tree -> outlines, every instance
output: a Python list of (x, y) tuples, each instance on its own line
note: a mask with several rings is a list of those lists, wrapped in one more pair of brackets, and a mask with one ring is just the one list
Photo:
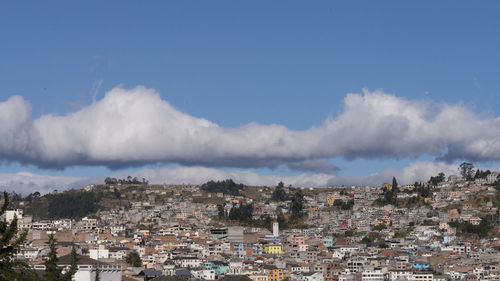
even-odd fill
[(206, 183), (204, 183), (201, 187), (202, 190), (212, 193), (216, 193), (220, 192), (225, 194), (238, 195), (240, 190), (244, 188), (244, 184), (237, 184), (231, 179), (226, 179), (228, 180), (213, 182), (215, 181), (210, 181)]
[(392, 190), (395, 194), (396, 193), (399, 191), (398, 187), (398, 183), (395, 177), (393, 175), (392, 186)]
[(69, 218), (81, 218), (97, 210), (99, 201), (101, 197), (97, 193), (89, 192), (81, 190), (73, 190), (58, 194), (53, 194), (47, 197), (49, 202), (48, 207), (48, 216), (51, 218), (62, 218), (60, 217)]
[(444, 181), (445, 179), (445, 174), (442, 172), (441, 172), (436, 176), (431, 176), (429, 182), (431, 185), (435, 186), (440, 183)]
[(218, 217), (221, 219), (225, 218), (226, 214), (225, 216), (225, 210), (223, 205), (219, 204), (217, 205), (218, 211)]
[(282, 227), (282, 229), (286, 228), (287, 224), (286, 218), (285, 217), (281, 211), (280, 211), (277, 216), (277, 221), (281, 229)]
[(232, 207), (229, 213), (229, 219), (231, 220), (243, 222), (248, 222), (252, 220), (253, 210), (253, 204), (245, 204), (241, 203), (238, 207)]
[(464, 162), (459, 166), (459, 170), (463, 178), (469, 181), (470, 180), (472, 180), (472, 175), (474, 167), (474, 166), (472, 163)]
[(272, 194), (272, 200), (275, 201), (282, 202), (287, 200), (287, 195), (284, 189), (284, 184), (283, 182), (279, 182)]
[(75, 245), (72, 247), (70, 263), (70, 267), (67, 271), (63, 273), (64, 268), (57, 265), (58, 260), (56, 246), (57, 242), (53, 234), (51, 234), (48, 241), (49, 249), (48, 259), (45, 262), (46, 269), (43, 278), (44, 281), (71, 281), (73, 276), (78, 270), (77, 262), (78, 260), (78, 256)]
[(71, 281), (73, 276), (78, 270), (78, 266), (77, 264), (78, 260), (78, 256), (75, 245), (73, 243), (71, 254), (70, 267), (68, 271), (64, 274), (62, 279), (65, 281)]
[(301, 217), (303, 208), (304, 208), (304, 198), (301, 190), (299, 188), (294, 194), (291, 199), (291, 204), (290, 209), (292, 216), (292, 218), (296, 218)]
[[(17, 252), (18, 247), (25, 241), (27, 232), (24, 232), (16, 238), (17, 230), (18, 232), (17, 223), (17, 217), (13, 217), (15, 218), (9, 223), (0, 220), (0, 280), (30, 280), (30, 276), (35, 276), (34, 272), (30, 269), (26, 263), (18, 261), (14, 257)], [(4, 201), (0, 211), (0, 216), (2, 216), (7, 210), (9, 203), (9, 197), (7, 192), (4, 192)]]
[(490, 170), (483, 171), (479, 169), (478, 169), (475, 174), (474, 179), (486, 179), (491, 172)]
[(106, 185), (107, 184), (112, 184), (112, 181), (110, 177), (106, 177), (104, 181)]
[(98, 266), (96, 263), (95, 267), (96, 267), (95, 277), (95, 281), (100, 281), (100, 271)]
[(49, 234), (49, 242), (48, 240), (49, 250), (48, 258), (45, 262), (45, 265), (46, 269), (44, 275), (44, 280), (49, 281), (56, 281), (60, 279), (62, 271), (62, 268), (58, 267), (57, 265), (58, 259), (56, 249), (56, 241), (52, 233), (50, 236)]
[(142, 265), (142, 261), (139, 255), (136, 251), (133, 251), (127, 256), (126, 261), (129, 264), (134, 267), (141, 267)]

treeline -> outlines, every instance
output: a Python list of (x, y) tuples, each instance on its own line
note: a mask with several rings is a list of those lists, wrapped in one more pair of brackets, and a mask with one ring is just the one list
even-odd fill
[(97, 211), (99, 201), (101, 197), (98, 193), (79, 190), (71, 190), (66, 192), (55, 194), (50, 194), (46, 195), (48, 202), (48, 209), (47, 218), (70, 218), (79, 219)]
[(237, 184), (231, 179), (225, 179), (227, 180), (220, 181), (214, 182), (216, 181), (210, 181), (206, 183), (204, 183), (201, 187), (202, 190), (212, 193), (222, 193), (226, 194), (235, 195), (233, 196), (239, 195), (240, 190), (244, 189), (244, 185), (240, 183), (241, 184)]
[(94, 213), (100, 208), (99, 204), (104, 196), (102, 191), (93, 190), (89, 191), (81, 190), (70, 190), (59, 193), (46, 194), (41, 196), (39, 192), (34, 192), (24, 197), (18, 194), (13, 193), (9, 194), (9, 198), (11, 199), (12, 207), (16, 208), (20, 208), (20, 202), (24, 202), (23, 208), (24, 214), (33, 216), (36, 219), (51, 219), (66, 218), (79, 219)]
[(145, 185), (149, 183), (149, 181), (144, 178), (141, 179), (143, 180), (139, 180), (137, 177), (133, 177), (129, 176), (128, 177), (123, 179), (119, 179), (108, 177), (105, 178), (104, 183), (107, 184), (143, 184)]

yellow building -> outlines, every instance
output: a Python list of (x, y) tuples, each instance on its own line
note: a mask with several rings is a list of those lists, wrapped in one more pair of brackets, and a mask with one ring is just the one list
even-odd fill
[(376, 218), (375, 223), (376, 226), (378, 226), (382, 225), (387, 227), (391, 225), (391, 219), (389, 218)]
[(422, 273), (420, 274), (413, 274), (411, 281), (432, 281), (433, 279), (433, 274), (431, 273)]
[(335, 193), (329, 193), (327, 196), (327, 204), (331, 206), (333, 205), (335, 200), (340, 199), (340, 194), (337, 192), (333, 192)]
[(263, 246), (263, 249), (266, 254), (276, 254), (280, 255), (284, 252), (282, 252), (282, 247), (281, 245), (271, 244), (267, 244)]
[(390, 184), (389, 184), (386, 183), (382, 185), (382, 187), (388, 189), (392, 189), (392, 185)]
[(248, 277), (254, 281), (269, 281), (268, 279), (268, 275), (263, 274), (259, 274), (255, 273), (256, 274), (248, 274)]
[(282, 281), (284, 278), (284, 274), (282, 270), (282, 269), (275, 268), (273, 269), (268, 271), (268, 281)]

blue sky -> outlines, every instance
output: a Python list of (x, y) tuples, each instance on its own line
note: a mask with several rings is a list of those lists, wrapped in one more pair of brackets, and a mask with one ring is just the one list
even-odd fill
[[(428, 102), (437, 105), (463, 105), (482, 118), (491, 119), (498, 116), (498, 94), (500, 90), (500, 25), (498, 1), (356, 1), (335, 2), (331, 1), (192, 1), (87, 1), (80, 3), (61, 1), (37, 2), (12, 1), (0, 3), (0, 103), (15, 95), (20, 95), (31, 104), (33, 119), (48, 114), (65, 115), (92, 104), (93, 99), (100, 100), (112, 89), (121, 83), (125, 89), (140, 85), (154, 89), (175, 108), (192, 116), (206, 119), (226, 128), (237, 128), (253, 122), (264, 125), (279, 124), (291, 130), (304, 130), (322, 125), (327, 118), (334, 118), (344, 111), (343, 101), (348, 93), (361, 93), (363, 88), (373, 91), (379, 89), (403, 99)], [(377, 172), (390, 167), (400, 169), (415, 161), (432, 161), (436, 156), (423, 153), (416, 156), (386, 156), (367, 159), (346, 160), (343, 156), (331, 157), (326, 160), (341, 168), (337, 174), (344, 176), (360, 176)], [(67, 166), (65, 170), (41, 169), (29, 164), (22, 165), (14, 161), (0, 166), (0, 173), (27, 171), (40, 174), (80, 176), (104, 176), (112, 171), (102, 165)], [(280, 165), (277, 169), (256, 168), (257, 173), (291, 175), (297, 173)], [(156, 168), (163, 165), (147, 164), (133, 169)], [(487, 165), (496, 164), (497, 159), (481, 161)]]

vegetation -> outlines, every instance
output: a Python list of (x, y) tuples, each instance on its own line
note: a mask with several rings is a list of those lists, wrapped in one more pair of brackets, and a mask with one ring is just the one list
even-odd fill
[(78, 256), (74, 245), (71, 252), (71, 262), (69, 270), (63, 273), (64, 268), (57, 265), (58, 260), (56, 246), (56, 240), (52, 234), (49, 237), (48, 246), (49, 244), (49, 251), (48, 258), (45, 262), (46, 269), (42, 279), (45, 281), (71, 281), (73, 276), (78, 270), (77, 264)]
[(279, 183), (273, 192), (271, 198), (273, 201), (282, 202), (287, 200), (287, 195), (284, 189), (284, 184), (283, 182), (279, 182)]
[(431, 196), (432, 194), (431, 188), (429, 186), (417, 185), (415, 188), (416, 192), (418, 193), (418, 197), (427, 198)]
[(133, 177), (129, 176), (125, 179), (119, 179), (108, 177), (105, 178), (104, 183), (107, 184), (119, 184), (117, 183), (124, 184), (143, 184), (145, 185), (149, 183), (145, 178), (144, 179), (143, 177), (141, 182), (137, 177)]
[(460, 235), (474, 234), (479, 236), (479, 238), (483, 238), (487, 237), (490, 232), (494, 229), (495, 221), (493, 216), (486, 216), (481, 218), (482, 219), (479, 225), (474, 225), (468, 222), (464, 221), (461, 222), (457, 221), (453, 221), (448, 223), (451, 227), (455, 227), (457, 229), (457, 233), (462, 234)]
[(464, 162), (458, 167), (459, 171), (463, 178), (469, 181), (472, 180), (472, 177), (474, 166), (472, 163)]
[(132, 251), (126, 258), (126, 262), (130, 265), (134, 267), (141, 267), (142, 265), (142, 261), (139, 255), (136, 251)]
[[(18, 230), (17, 225), (17, 216), (9, 223), (0, 220), (0, 280), (31, 280), (30, 276), (34, 274), (25, 263), (15, 260), (15, 256), (18, 246), (24, 242), (26, 238), (27, 232), (23, 233), (17, 237), (16, 236)], [(4, 201), (0, 211), (0, 216), (4, 215), (9, 205), (9, 197), (6, 191), (4, 193)]]
[(252, 220), (253, 208), (253, 204), (240, 204), (239, 206), (235, 207), (233, 206), (230, 211), (228, 217), (230, 220), (244, 222)]
[(49, 204), (48, 205), (48, 212), (47, 216), (50, 218), (81, 218), (86, 216), (90, 213), (92, 213), (96, 211), (98, 207), (98, 203), (101, 196), (93, 192), (89, 192), (80, 190), (72, 190), (74, 191), (63, 192), (65, 193), (52, 194), (48, 195)]
[(291, 198), (291, 203), (290, 207), (291, 217), (294, 219), (302, 217), (303, 215), (302, 211), (303, 211), (305, 203), (304, 198), (304, 197), (301, 190), (297, 189)]
[(429, 182), (430, 185), (436, 186), (440, 183), (444, 181), (445, 181), (445, 174), (442, 172), (441, 172), (436, 176), (431, 176)]
[(491, 174), (491, 171), (489, 170), (483, 171), (479, 169), (475, 172), (474, 179), (486, 179), (489, 174)]
[(223, 181), (210, 181), (202, 185), (201, 188), (203, 190), (212, 193), (216, 193), (220, 192), (226, 194), (235, 195), (239, 195), (240, 190), (244, 189), (244, 184), (237, 184), (231, 179), (227, 179)]
[(95, 277), (94, 281), (100, 281), (100, 271), (98, 266), (96, 263), (96, 268)]
[(371, 228), (373, 229), (371, 230), (378, 231), (388, 228), (383, 224), (378, 225)]
[(333, 206), (341, 209), (342, 210), (352, 210), (352, 209), (354, 205), (354, 200), (349, 200), (346, 202), (340, 199), (336, 199), (333, 204)]
[(496, 192), (495, 190), (495, 194), (492, 200), (492, 204), (493, 203), (495, 207), (500, 208), (500, 180), (497, 180), (494, 185)]
[(399, 192), (398, 184), (396, 179), (394, 176), (393, 178), (391, 190), (385, 187), (383, 189), (382, 197), (377, 198), (374, 203), (376, 205), (387, 205), (391, 204), (392, 205), (396, 205), (397, 201), (397, 195)]

